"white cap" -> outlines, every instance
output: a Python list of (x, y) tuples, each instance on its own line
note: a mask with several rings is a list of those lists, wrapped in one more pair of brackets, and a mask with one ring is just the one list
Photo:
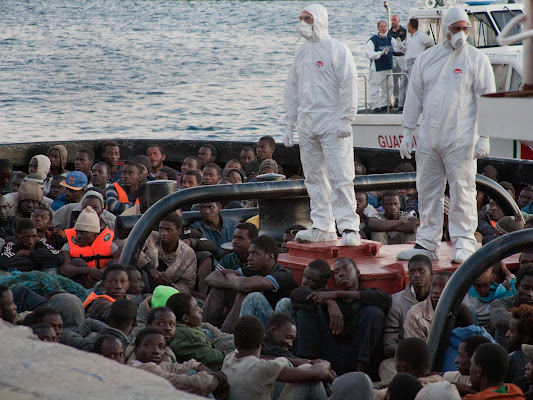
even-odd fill
[(100, 219), (98, 215), (91, 207), (87, 206), (80, 214), (73, 228), (77, 231), (83, 231), (95, 233), (100, 233)]
[(461, 398), (457, 389), (456, 386), (447, 381), (441, 381), (439, 382), (425, 385), (418, 393), (415, 400), (429, 400), (433, 399), (446, 400), (460, 400)]

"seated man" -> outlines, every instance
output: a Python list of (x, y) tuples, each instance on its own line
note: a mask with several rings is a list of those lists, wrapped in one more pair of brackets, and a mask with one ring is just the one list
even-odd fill
[[(189, 170), (187, 171), (182, 173), (180, 179), (180, 186), (178, 186), (182, 189), (187, 189), (187, 188), (200, 186), (202, 182), (202, 176), (198, 171), (194, 170)], [(188, 210), (186, 210), (182, 208), (182, 210), (186, 211)], [(189, 209), (190, 211), (190, 207), (188, 207)]]
[(0, 285), (0, 326), (4, 323), (12, 324), (15, 320), (17, 316), (17, 307), (13, 301), (13, 295), (11, 291), (8, 287), (4, 285)]
[(487, 337), (475, 335), (477, 336), (468, 336), (462, 339), (458, 349), (458, 354), (455, 360), (457, 371), (452, 371), (446, 372), (443, 376), (444, 379), (456, 385), (457, 389), (462, 396), (469, 393), (476, 393), (470, 388), (471, 383), (469, 373), (471, 363), (471, 359), (475, 351), (480, 345), (492, 342)]
[(174, 287), (181, 292), (189, 293), (195, 289), (197, 269), (196, 256), (194, 250), (179, 239), (182, 231), (182, 219), (177, 213), (173, 212), (162, 218), (159, 224), (159, 231), (151, 233), (143, 248), (141, 255), (139, 258), (137, 266), (145, 271), (149, 278), (150, 287), (148, 291), (151, 292), (158, 285), (165, 285)]
[(201, 162), (197, 157), (193, 156), (189, 156), (184, 159), (181, 166), (180, 171), (182, 175), (186, 172), (190, 170), (198, 172), (202, 171), (201, 170)]
[(113, 231), (114, 231), (115, 227), (116, 216), (106, 210), (103, 195), (95, 188), (91, 189), (88, 189), (79, 203), (70, 203), (56, 211), (53, 216), (52, 223), (53, 227), (65, 230), (74, 227), (74, 225), (81, 212), (89, 205), (98, 215), (100, 219), (100, 226), (103, 231), (106, 227)]
[(41, 324), (48, 324), (52, 327), (55, 332), (57, 338), (61, 338), (63, 327), (63, 323), (62, 318), (58, 310), (54, 308), (47, 306), (42, 306), (34, 310), (33, 313), (27, 315), (23, 320), (22, 324), (30, 327)]
[(217, 155), (217, 151), (215, 147), (213, 145), (209, 144), (203, 144), (200, 148), (198, 152), (198, 159), (200, 162), (200, 167), (204, 168), (203, 167), (210, 163), (215, 163), (216, 161)]
[(103, 143), (102, 148), (102, 155), (101, 153), (102, 161), (110, 167), (110, 182), (118, 182), (122, 177), (122, 167), (118, 163), (120, 159), (120, 149), (118, 144), (115, 140), (111, 140)]
[[(407, 373), (418, 379), (422, 385), (438, 382), (444, 380), (441, 376), (435, 373), (430, 372), (429, 357), (429, 349), (427, 345), (423, 340), (416, 338), (407, 338), (400, 341), (398, 344), (395, 357), (395, 365), (398, 373)], [(375, 400), (381, 400), (385, 399), (387, 389), (379, 389), (375, 391)]]
[[(336, 260), (333, 270), (335, 281), (340, 290), (324, 291), (316, 291), (308, 295), (305, 301), (297, 301), (291, 296), (293, 309), (295, 309), (298, 329), (298, 356), (304, 358), (320, 358), (332, 362), (332, 367), (339, 375), (347, 372), (356, 370), (374, 375), (377, 371), (377, 367), (382, 359), (383, 343), (383, 329), (386, 312), (391, 308), (391, 296), (378, 289), (359, 289), (359, 271), (354, 261), (345, 257)], [(316, 307), (310, 307), (314, 303)]]
[[(165, 353), (166, 342), (165, 337), (162, 331), (156, 328), (146, 328), (139, 332), (135, 340), (134, 355), (136, 356), (129, 359), (128, 364), (133, 367), (141, 369), (162, 377), (169, 381), (176, 389), (195, 394), (206, 396), (215, 391), (218, 387), (226, 384), (224, 374), (212, 371), (194, 359), (189, 360), (181, 364), (173, 362), (163, 361)], [(190, 375), (189, 371), (197, 372)]]
[(166, 155), (164, 149), (161, 145), (154, 144), (147, 148), (146, 155), (149, 159), (151, 164), (151, 168), (148, 172), (151, 177), (156, 177), (157, 173), (164, 167), (163, 163), (166, 159)]
[(508, 368), (508, 356), (506, 350), (498, 344), (481, 344), (474, 353), (471, 360), (470, 373), (470, 377), (472, 385), (472, 389), (479, 393), (468, 394), (462, 398), (465, 400), (501, 399), (518, 400), (525, 400), (523, 393), (516, 385), (509, 383), (504, 383)]
[(405, 318), (404, 325), (405, 338), (419, 338), (426, 341), (429, 335), (431, 324), (433, 320), (436, 307), (442, 293), (452, 274), (450, 271), (443, 270), (435, 274), (432, 280), (429, 291), (429, 296), (422, 302), (415, 304), (408, 312)]
[(252, 297), (258, 301), (262, 300), (265, 315), (272, 315), (278, 301), (285, 297), (289, 297), (290, 293), (297, 285), (289, 271), (277, 263), (278, 251), (278, 245), (273, 238), (266, 236), (260, 236), (253, 240), (249, 248), (248, 266), (237, 270), (216, 270), (206, 278), (206, 283), (212, 288), (204, 305), (204, 321), (211, 323), (216, 326), (221, 326), (222, 331), (232, 333), (233, 326), (241, 311), (241, 306), (245, 298), (255, 292)]
[(114, 264), (104, 269), (103, 274), (101, 290), (94, 289), (85, 300), (83, 303), (86, 317), (96, 319), (107, 324), (109, 318), (111, 306), (116, 300), (126, 298), (126, 293), (129, 287), (129, 281), (126, 267), (119, 264)]
[(84, 193), (87, 186), (88, 182), (87, 176), (82, 172), (78, 171), (70, 171), (66, 176), (65, 181), (60, 183), (61, 185), (65, 187), (65, 194), (59, 196), (52, 202), (51, 207), (55, 212), (67, 204), (74, 203), (79, 203)]
[(489, 207), (488, 211), (483, 211), (479, 213), (478, 220), (478, 225), (477, 232), (481, 234), (483, 238), (482, 241), (483, 245), (499, 236), (498, 232), (495, 227), (498, 221), (505, 216), (505, 215), (499, 206), (495, 201), (491, 199), (489, 203)]
[(526, 366), (526, 379), (527, 379), (529, 384), (530, 384), (529, 388), (524, 394), (526, 398), (526, 400), (532, 400), (533, 398), (533, 345), (528, 345), (524, 344), (523, 346), (522, 344), (522, 351), (528, 356), (530, 361), (529, 362)]
[(204, 166), (202, 173), (202, 184), (205, 185), (216, 185), (219, 181), (221, 178), (221, 169), (217, 164), (211, 163), (209, 163)]
[(248, 165), (251, 161), (253, 161), (257, 160), (257, 155), (256, 157), (255, 151), (252, 147), (246, 146), (241, 151), (239, 156), (240, 162), (242, 166), (242, 170), (245, 171)]
[(14, 241), (8, 241), (3, 248), (3, 250), (0, 254), (0, 269), (7, 271), (12, 270), (17, 270), (23, 272), (35, 270), (52, 273), (57, 273), (58, 268), (63, 260), (63, 256), (60, 251), (56, 250), (50, 245), (40, 241), (33, 220), (25, 218), (18, 221)]
[(492, 303), (490, 311), (490, 320), (491, 324), (496, 330), (496, 339), (498, 343), (503, 344), (505, 343), (504, 336), (508, 329), (512, 314), (510, 309), (521, 306), (522, 304), (533, 305), (533, 266), (527, 265), (520, 268), (516, 275), (516, 286), (517, 294), (511, 297), (508, 297), (496, 300)]
[(235, 270), (246, 267), (249, 254), (248, 253), (249, 248), (253, 240), (258, 237), (258, 230), (253, 224), (244, 222), (237, 225), (233, 237), (232, 244), (233, 252), (222, 257), (221, 259), (215, 268), (218, 270), (222, 270), (226, 269)]
[(529, 389), (529, 384), (525, 376), (526, 370), (526, 366), (529, 362), (529, 357), (522, 351), (521, 346), (524, 344), (529, 345), (533, 345), (533, 306), (527, 305), (522, 305), (511, 310), (512, 314), (509, 329), (506, 334), (512, 352), (509, 357), (509, 368), (505, 382), (509, 382), (516, 385), (525, 392)]
[(9, 193), (9, 185), (12, 178), (13, 170), (13, 166), (10, 160), (6, 158), (0, 158), (0, 193)]
[(172, 168), (168, 167), (162, 167), (158, 172), (155, 177), (155, 180), (166, 180), (177, 181), (177, 175), (175, 171)]
[(415, 255), (408, 261), (408, 269), (409, 283), (403, 291), (397, 293), (392, 296), (392, 306), (386, 317), (385, 324), (384, 338), (385, 354), (386, 357), (395, 357), (397, 343), (405, 337), (403, 325), (408, 312), (412, 306), (427, 299), (429, 295), (431, 280), (433, 276), (432, 263), (428, 256), (422, 255)]
[(30, 218), (35, 208), (44, 203), (44, 201), (42, 188), (36, 182), (23, 182), (20, 186), (16, 195), (15, 196), (15, 203), (10, 211), (10, 215), (15, 216), (17, 221), (24, 218)]
[(73, 228), (65, 230), (65, 234), (68, 242), (62, 248), (64, 260), (59, 269), (60, 274), (75, 280), (87, 287), (91, 287), (94, 283), (102, 278), (102, 270), (110, 260), (119, 258), (119, 250), (116, 244), (113, 243), (114, 233), (108, 227), (100, 232), (100, 219), (97, 214), (91, 207), (87, 206), (80, 214)]
[(517, 293), (515, 288), (516, 280), (514, 275), (504, 266), (503, 268), (506, 278), (504, 284), (497, 283), (496, 280), (500, 267), (499, 263), (490, 267), (476, 279), (463, 299), (463, 304), (467, 305), (473, 312), (476, 324), (488, 330), (491, 335), (495, 335), (495, 330), (490, 323), (490, 311), (491, 305), (495, 300), (513, 296)]
[(108, 210), (115, 215), (119, 215), (127, 209), (139, 203), (138, 196), (138, 188), (141, 181), (142, 169), (138, 163), (132, 162), (127, 162), (122, 171), (122, 183), (114, 182), (106, 188), (106, 202)]
[(106, 163), (102, 162), (98, 162), (93, 166), (91, 170), (90, 181), (88, 188), (93, 187), (101, 189), (105, 191), (110, 180), (111, 173), (110, 168)]
[(175, 354), (178, 361), (183, 362), (194, 359), (204, 364), (209, 368), (213, 370), (220, 370), (226, 354), (234, 349), (221, 350), (217, 349), (213, 341), (202, 328), (202, 310), (198, 305), (196, 300), (189, 293), (178, 293), (171, 296), (167, 301), (167, 306), (172, 310), (176, 317), (176, 330), (174, 338), (169, 346)]
[(378, 214), (377, 210), (373, 206), (368, 203), (368, 194), (365, 192), (356, 192), (355, 195), (357, 203), (356, 211), (360, 218), (360, 227), (359, 231), (362, 239), (371, 239), (371, 233), (369, 225), (369, 218)]
[[(173, 339), (176, 331), (176, 318), (171, 309), (165, 306), (159, 306), (161, 307), (156, 307), (151, 310), (146, 317), (146, 322), (143, 328), (132, 333), (132, 337), (145, 328), (156, 328), (162, 331), (166, 342), (165, 353), (163, 359), (163, 361), (177, 362), (175, 354), (169, 346)], [(128, 361), (133, 354), (134, 347), (131, 344), (126, 350), (126, 360)]]
[[(8, 237), (14, 236), (16, 229), (16, 216), (10, 216), (9, 213), (10, 209), (9, 205), (2, 195), (0, 195), (0, 243), (1, 243), (0, 247), (2, 247)], [(2, 244), (2, 239), (4, 241)]]
[(117, 362), (121, 364), (125, 363), (124, 347), (120, 340), (114, 336), (108, 335), (103, 335), (98, 337), (98, 339), (94, 343), (92, 351), (93, 353), (98, 354)]
[(59, 339), (51, 325), (44, 323), (40, 324), (38, 324), (31, 327), (32, 328), (32, 332), (42, 341), (53, 342), (59, 342)]
[(283, 241), (281, 245), (280, 246), (280, 253), (286, 253), (290, 252), (288, 250), (287, 243), (295, 239), (295, 234), (301, 230), (305, 230), (306, 228), (302, 225), (293, 225), (285, 229), (285, 231), (283, 237)]
[(388, 191), (383, 194), (382, 198), (384, 211), (377, 214), (368, 219), (368, 224), (371, 231), (371, 236), (372, 240), (380, 242), (385, 245), (394, 244), (404, 244), (415, 240), (415, 228), (418, 220), (405, 213), (400, 210), (400, 197), (397, 191)]
[(87, 148), (80, 148), (76, 154), (75, 159), (75, 170), (82, 172), (86, 175), (89, 180), (90, 178), (91, 172), (94, 162), (94, 154), (92, 150)]
[(192, 223), (191, 227), (202, 232), (203, 236), (217, 245), (217, 250), (215, 254), (215, 259), (221, 259), (224, 254), (221, 244), (231, 241), (238, 222), (230, 219), (223, 219), (218, 212), (222, 209), (221, 203), (215, 202), (202, 202), (200, 205), (200, 213), (203, 220)]
[(63, 230), (55, 228), (52, 228), (52, 222), (53, 214), (51, 209), (46, 205), (40, 205), (35, 209), (31, 215), (31, 219), (34, 223), (39, 239), (42, 243), (50, 245), (54, 250), (60, 251), (67, 241), (66, 236)]
[(120, 298), (113, 302), (109, 308), (108, 327), (104, 328), (91, 342), (90, 340), (82, 350), (92, 351), (95, 341), (102, 336), (112, 336), (117, 338), (121, 342), (124, 352), (130, 344), (129, 336), (136, 324), (137, 306), (130, 300), (126, 298)]
[[(264, 360), (260, 359), (262, 343), (265, 337), (263, 324), (255, 316), (243, 316), (235, 323), (235, 343), (237, 351), (231, 353), (226, 356), (222, 370), (226, 374), (230, 389), (230, 399), (248, 399), (271, 400), (275, 382), (287, 382), (278, 399), (304, 399), (306, 393), (314, 393), (316, 399), (328, 399), (322, 382), (327, 380), (330, 374), (330, 366), (329, 362), (321, 360), (312, 364), (306, 364), (293, 369), (285, 358), (279, 358), (272, 360)], [(313, 386), (302, 385), (302, 383), (309, 383)]]

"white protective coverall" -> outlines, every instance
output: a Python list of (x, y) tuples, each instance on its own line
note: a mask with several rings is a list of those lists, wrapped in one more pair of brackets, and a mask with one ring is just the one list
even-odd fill
[[(413, 140), (409, 135), (415, 128), (419, 117), (423, 110), (422, 120), (419, 128), (416, 153), (417, 173), (416, 183), (418, 192), (420, 219), (420, 226), (417, 231), (416, 243), (430, 251), (437, 252), (442, 237), (444, 196), (445, 184), (448, 179), (450, 192), (449, 223), (449, 232), (455, 251), (452, 261), (464, 261), (463, 257), (455, 258), (461, 248), (468, 255), (476, 250), (476, 240), (474, 236), (477, 226), (476, 185), (475, 178), (477, 165), (474, 155), (481, 157), (487, 155), (490, 147), (479, 153), (480, 142), (485, 141), (488, 148), (488, 139), (482, 137), (478, 143), (477, 120), (477, 101), (480, 95), (495, 91), (494, 75), (488, 56), (469, 44), (455, 51), (449, 39), (447, 39), (438, 45), (425, 51), (417, 58), (412, 71), (403, 116), (403, 124), (405, 131), (404, 141)], [(462, 8), (450, 8), (445, 19), (446, 28), (459, 21), (468, 21), (468, 17)]]
[[(388, 74), (393, 72), (393, 69), (389, 69), (380, 71), (376, 71), (375, 63), (374, 61), (384, 56), (380, 50), (376, 50), (375, 46), (372, 40), (368, 40), (365, 46), (365, 54), (371, 61), (369, 72), (369, 76), (368, 83), (369, 81), (368, 94), (370, 106), (372, 110), (379, 108), (386, 107), (388, 102), (387, 95), (387, 86), (389, 90), (389, 97), (393, 97), (393, 78), (392, 76), (387, 79)], [(392, 48), (389, 52), (399, 52), (400, 50), (395, 39), (391, 39), (391, 44)]]
[[(350, 124), (355, 121), (358, 95), (357, 88), (357, 72), (353, 57), (348, 47), (341, 42), (331, 39), (328, 33), (328, 17), (326, 9), (322, 5), (314, 4), (303, 9), (312, 15), (314, 20), (313, 37), (301, 45), (297, 51), (286, 82), (284, 97), (284, 104), (286, 115), (283, 122), (287, 129), (298, 128), (301, 160), (305, 177), (305, 183), (310, 197), (312, 228), (335, 234), (335, 220), (340, 233), (346, 230), (359, 231), (359, 217), (357, 213), (353, 182), (355, 175), (353, 149), (353, 138)], [(340, 136), (339, 130), (350, 131), (345, 138)]]

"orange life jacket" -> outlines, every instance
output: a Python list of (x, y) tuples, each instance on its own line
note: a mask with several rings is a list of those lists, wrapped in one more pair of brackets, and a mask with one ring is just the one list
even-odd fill
[(112, 259), (111, 248), (114, 236), (114, 232), (107, 227), (97, 236), (97, 237), (90, 246), (82, 247), (78, 246), (76, 239), (76, 232), (74, 228), (66, 229), (65, 232), (70, 248), (70, 256), (73, 258), (81, 258), (86, 261), (88, 267), (99, 269), (105, 267), (108, 261)]
[[(114, 186), (116, 191), (117, 191), (118, 200), (119, 202), (129, 204), (129, 200), (127, 195), (125, 191), (118, 183), (119, 182), (114, 182), (113, 185)], [(140, 204), (139, 203), (138, 197), (135, 201), (134, 205)]]
[(93, 291), (91, 291), (89, 295), (85, 300), (83, 303), (83, 307), (85, 308), (95, 300), (99, 298), (102, 298), (112, 303), (116, 301), (117, 300), (112, 297), (107, 295), (99, 295), (97, 294)]

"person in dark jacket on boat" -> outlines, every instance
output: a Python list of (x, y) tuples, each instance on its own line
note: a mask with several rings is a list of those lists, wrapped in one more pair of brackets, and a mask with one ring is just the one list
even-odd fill
[(106, 201), (108, 210), (112, 213), (118, 216), (127, 209), (139, 203), (138, 196), (138, 189), (142, 176), (142, 168), (138, 163), (132, 162), (128, 162), (124, 167), (122, 173), (122, 183), (115, 182), (107, 187), (106, 192)]
[(360, 273), (354, 261), (345, 257), (341, 257), (335, 263), (333, 271), (336, 283), (341, 290), (321, 291), (315, 291), (311, 293), (304, 299), (296, 299), (291, 295), (292, 305), (296, 311), (298, 330), (298, 357), (307, 358), (320, 358), (330, 361), (334, 370), (339, 374), (355, 370), (375, 375), (379, 364), (383, 357), (383, 332), (385, 320), (385, 315), (391, 307), (392, 300), (390, 295), (378, 289), (360, 289), (358, 278)]

